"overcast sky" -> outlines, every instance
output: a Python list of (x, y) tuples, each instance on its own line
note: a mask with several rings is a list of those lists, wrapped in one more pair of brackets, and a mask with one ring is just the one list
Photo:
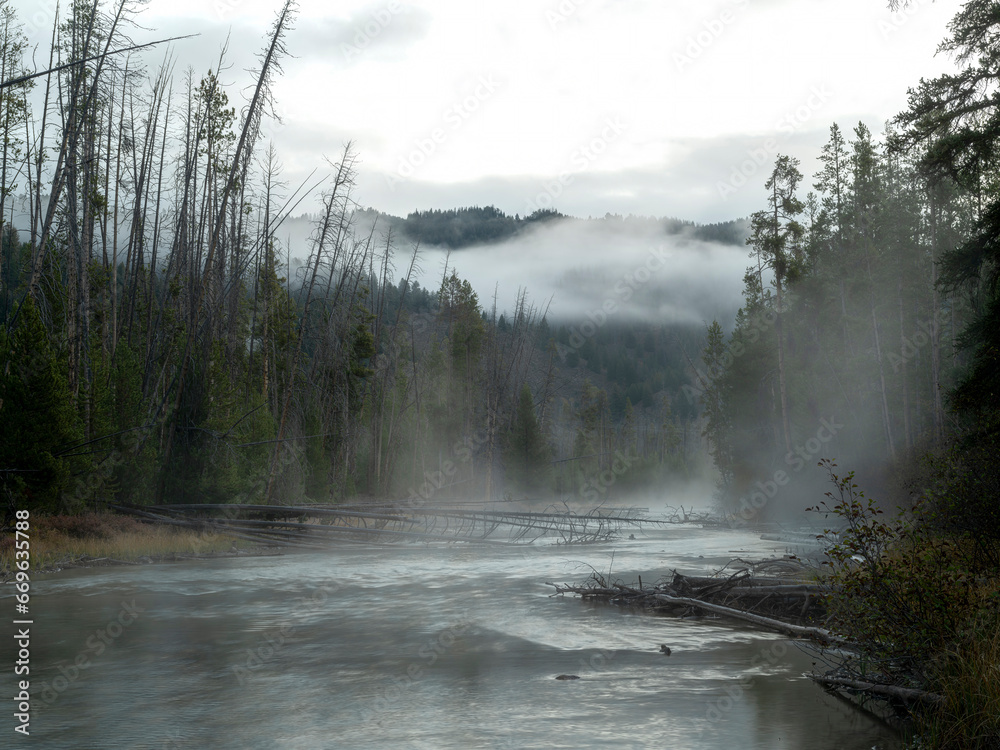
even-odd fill
[[(958, 2), (919, 0), (903, 13), (890, 13), (884, 0), (511, 0), (482, 4), (468, 0), (364, 1), (301, 0), (296, 27), (287, 40), (295, 59), (286, 60), (277, 91), (284, 124), (269, 127), (291, 183), (353, 140), (360, 158), (359, 203), (402, 216), (415, 209), (492, 204), (511, 214), (551, 207), (578, 217), (611, 213), (674, 216), (706, 222), (745, 216), (762, 206), (764, 181), (777, 152), (800, 156), (810, 186), (816, 156), (835, 120), (848, 132), (861, 119), (876, 133), (905, 105), (907, 87), (950, 68), (948, 59), (934, 55)], [(252, 79), (245, 71), (262, 45), (280, 0), (149, 0), (136, 41), (187, 33), (201, 34), (196, 40), (174, 43), (177, 90), (189, 65), (199, 77), (214, 64), (228, 34), (230, 67), (221, 75), (234, 101), (241, 102)], [(44, 63), (54, 1), (13, 0)], [(152, 72), (162, 56), (162, 49), (146, 56)]]

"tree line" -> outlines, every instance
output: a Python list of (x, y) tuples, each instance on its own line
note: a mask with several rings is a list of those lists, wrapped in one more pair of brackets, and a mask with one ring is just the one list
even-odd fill
[(780, 471), (787, 475), (819, 460), (818, 440), (824, 457), (835, 457), (879, 488), (890, 487), (893, 474), (927, 451), (942, 446), (954, 432), (956, 415), (948, 409), (948, 392), (957, 382), (970, 357), (958, 343), (974, 312), (973, 300), (942, 278), (942, 264), (970, 234), (977, 219), (978, 198), (952, 179), (937, 179), (923, 168), (921, 152), (900, 150), (900, 131), (890, 130), (877, 140), (863, 122), (847, 134), (835, 123), (819, 156), (821, 168), (806, 191), (797, 158), (779, 156), (767, 181), (767, 206), (752, 216), (743, 306), (728, 337), (718, 322), (711, 324), (698, 373), (698, 389), (706, 418), (705, 432), (720, 473), (720, 491), (732, 501), (757, 493)]
[[(401, 224), (355, 203), (356, 156), (350, 145), (299, 186), (285, 183), (279, 154), (262, 133), (297, 7), (290, 1), (278, 12), (245, 103), (234, 103), (218, 79), (227, 53), (204, 75), (189, 69), (177, 77), (172, 57), (151, 71), (130, 48), (136, 16), (130, 1), (106, 9), (94, 0), (75, 0), (54, 26), (49, 73), (30, 77), (23, 59), (27, 45), (9, 0), (0, 0), (0, 360), (0, 480), (7, 505), (73, 513), (100, 499), (127, 502), (282, 502), (370, 497), (501, 496), (508, 493), (580, 495), (589, 486), (603, 501), (611, 485), (591, 482), (622, 453), (656, 473), (692, 464), (698, 438), (690, 402), (671, 417), (670, 404), (680, 398), (680, 369), (669, 332), (626, 331), (620, 362), (592, 342), (562, 357), (556, 344), (567, 338), (566, 327), (553, 328), (523, 292), (514, 301), (482, 300), (452, 266), (435, 290), (414, 281), (419, 242), (429, 238), (436, 212)], [(294, 267), (280, 227), (310, 194), (320, 198), (304, 263)], [(465, 243), (505, 217), (493, 208), (441, 213), (475, 228), (457, 235)], [(672, 363), (667, 377), (643, 359)], [(700, 333), (686, 333), (690, 347), (700, 346)]]
[[(136, 56), (110, 54), (129, 44), (125, 31), (135, 20), (131, 2), (106, 10), (97, 2), (76, 1), (54, 28), (51, 64), (39, 113), (31, 112), (31, 81), (2, 89), (3, 150), (0, 171), (3, 227), (2, 352), (0, 467), (5, 495), (43, 509), (73, 510), (96, 496), (135, 502), (253, 500), (386, 493), (404, 464), (410, 477), (421, 475), (435, 448), (472, 423), (472, 380), (493, 366), (486, 404), (490, 419), (480, 451), (495, 452), (524, 359), (517, 355), (537, 314), (522, 299), (515, 303), (514, 325), (502, 335), (484, 321), (475, 295), (452, 276), (441, 286), (437, 314), (427, 327), (442, 339), (439, 355), (418, 362), (411, 352), (422, 333), (405, 318), (429, 301), (419, 293), (407, 310), (412, 261), (396, 285), (393, 235), (355, 221), (355, 154), (349, 145), (329, 166), (329, 175), (292, 188), (284, 184), (279, 154), (260, 137), (296, 7), (288, 1), (276, 16), (248, 101), (237, 111), (217, 78), (226, 57), (202, 77), (189, 70), (175, 83), (171, 58), (152, 74)], [(282, 220), (314, 189), (322, 196), (306, 262), (293, 285), (285, 276), (288, 249), (277, 239)], [(22, 74), (25, 42), (10, 4), (4, 1), (1, 52), (5, 81)]]
[(453, 249), (499, 242), (512, 238), (539, 224), (553, 221), (589, 225), (610, 225), (623, 228), (659, 232), (665, 235), (685, 234), (695, 239), (726, 244), (741, 244), (746, 232), (745, 221), (739, 220), (705, 224), (673, 218), (615, 214), (607, 213), (604, 217), (582, 219), (564, 215), (553, 209), (539, 209), (524, 218), (517, 214), (511, 216), (493, 206), (480, 207), (474, 206), (446, 210), (436, 209), (412, 212), (403, 219), (387, 216), (383, 217), (395, 225), (400, 235), (413, 242)]
[(922, 81), (909, 91), (909, 104), (877, 138), (862, 121), (846, 132), (835, 122), (819, 154), (820, 171), (804, 177), (798, 159), (779, 154), (766, 182), (767, 204), (751, 217), (743, 304), (729, 333), (716, 320), (707, 329), (707, 343), (699, 363), (692, 366), (705, 419), (705, 434), (719, 472), (720, 495), (746, 510), (746, 499), (808, 460), (831, 457), (856, 470), (876, 491), (898, 489), (900, 499), (943, 471), (960, 491), (968, 518), (991, 517), (997, 470), (986, 458), (996, 447), (998, 416), (1000, 295), (996, 236), (1000, 236), (1000, 207), (996, 85), (996, 15), (991, 3), (970, 0), (953, 19), (941, 51), (955, 57), (959, 73)]
[[(730, 333), (712, 322), (697, 370), (697, 392), (705, 414), (704, 432), (719, 473), (719, 494), (728, 510), (748, 521), (780, 517), (781, 510), (810, 508), (826, 526), (830, 626), (852, 650), (827, 676), (858, 689), (905, 685), (922, 690), (923, 705), (892, 705), (916, 717), (917, 746), (940, 748), (994, 748), (1000, 735), (1000, 696), (995, 671), (1000, 603), (995, 586), (1000, 565), (1000, 471), (996, 459), (1000, 445), (1000, 128), (998, 14), (995, 2), (968, 0), (955, 15), (941, 49), (955, 60), (957, 72), (920, 82), (910, 90), (908, 106), (877, 139), (862, 122), (846, 133), (833, 124), (808, 190), (798, 160), (780, 154), (766, 183), (767, 201), (752, 217), (743, 306)], [(827, 499), (803, 470), (819, 463)]]

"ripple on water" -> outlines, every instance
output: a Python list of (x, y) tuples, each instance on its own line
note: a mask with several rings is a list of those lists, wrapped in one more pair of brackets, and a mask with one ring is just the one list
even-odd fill
[[(550, 598), (544, 581), (583, 581), (593, 568), (630, 582), (640, 573), (648, 583), (676, 568), (695, 574), (717, 569), (737, 547), (757, 556), (782, 550), (746, 535), (686, 528), (665, 530), (618, 546), (495, 548), (409, 546), (397, 548), (352, 546), (321, 553), (68, 572), (40, 581), (32, 599), (38, 639), (33, 641), (34, 741), (45, 748), (212, 748), (216, 750), (270, 750), (274, 748), (613, 748), (650, 747), (845, 750), (900, 747), (891, 733), (802, 679), (810, 660), (783, 639), (718, 620), (681, 620), (633, 613), (570, 598)], [(87, 646), (88, 638), (109, 625), (127, 596), (145, 611), (98, 654)], [(46, 705), (41, 696), (83, 653), (90, 663)], [(580, 680), (556, 681), (558, 674), (578, 674)], [(661, 642), (673, 649), (669, 658), (658, 651)], [(10, 674), (3, 674), (0, 688), (10, 688)]]

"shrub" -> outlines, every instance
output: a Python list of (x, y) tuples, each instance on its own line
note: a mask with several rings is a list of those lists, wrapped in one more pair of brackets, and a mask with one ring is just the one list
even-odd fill
[(825, 494), (830, 498), (811, 510), (836, 516), (846, 523), (837, 542), (829, 547), (825, 564), (831, 568), (830, 581), (836, 594), (830, 596), (831, 627), (856, 644), (868, 659), (921, 679), (931, 659), (948, 649), (983, 605), (975, 576), (961, 565), (964, 539), (944, 535), (923, 521), (927, 509), (921, 504), (900, 512), (894, 522), (885, 522), (883, 511), (856, 486), (853, 472), (841, 478), (834, 471), (836, 463), (823, 461), (836, 490)]

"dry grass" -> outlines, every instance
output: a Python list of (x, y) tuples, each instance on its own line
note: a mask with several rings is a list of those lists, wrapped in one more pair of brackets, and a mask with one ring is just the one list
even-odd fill
[(994, 617), (988, 625), (981, 625), (962, 644), (958, 645), (938, 662), (936, 680), (939, 684), (939, 692), (946, 697), (946, 705), (943, 710), (921, 720), (921, 736), (919, 747), (952, 750), (997, 750), (1000, 746), (1000, 623)]
[[(31, 570), (38, 572), (75, 563), (94, 564), (121, 562), (135, 562), (147, 558), (154, 560), (185, 556), (229, 552), (235, 543), (237, 549), (250, 549), (254, 544), (223, 535), (167, 526), (146, 524), (129, 517), (95, 513), (75, 516), (32, 517), (29, 531)], [(13, 570), (15, 536), (12, 530), (6, 530), (0, 540), (0, 574)]]

